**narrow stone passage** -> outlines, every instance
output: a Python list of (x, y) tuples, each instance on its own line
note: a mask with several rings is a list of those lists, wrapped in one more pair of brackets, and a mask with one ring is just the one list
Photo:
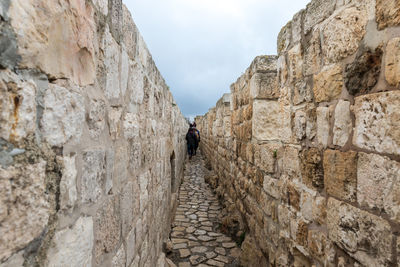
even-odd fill
[(239, 266), (238, 261), (240, 250), (232, 239), (219, 231), (220, 223), (221, 207), (217, 199), (212, 192), (209, 186), (205, 183), (204, 176), (206, 171), (202, 157), (199, 152), (199, 154), (186, 163), (185, 176), (182, 184), (180, 188), (179, 203), (173, 225), (172, 226), (171, 238), (173, 249), (169, 258), (179, 267), (200, 266)]

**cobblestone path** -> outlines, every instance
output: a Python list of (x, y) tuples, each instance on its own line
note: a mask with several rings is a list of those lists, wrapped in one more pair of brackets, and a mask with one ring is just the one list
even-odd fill
[(221, 207), (217, 199), (213, 194), (210, 188), (204, 181), (205, 170), (203, 157), (199, 154), (186, 163), (186, 167), (184, 180), (180, 188), (179, 202), (170, 237), (173, 245), (173, 251), (169, 258), (179, 267), (200, 266), (230, 266), (228, 267), (238, 266), (238, 258), (240, 250), (232, 239), (218, 231), (220, 224)]

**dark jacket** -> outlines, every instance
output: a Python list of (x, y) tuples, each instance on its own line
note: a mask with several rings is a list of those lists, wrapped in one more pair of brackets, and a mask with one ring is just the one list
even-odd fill
[(196, 137), (193, 130), (189, 130), (187, 134), (186, 135), (186, 140), (188, 145), (193, 145), (193, 147), (196, 143)]

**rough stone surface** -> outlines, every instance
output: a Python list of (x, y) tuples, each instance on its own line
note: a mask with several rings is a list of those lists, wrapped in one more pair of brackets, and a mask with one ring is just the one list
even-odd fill
[(47, 224), (50, 213), (50, 205), (48, 196), (46, 192), (45, 170), (46, 164), (45, 160), (32, 165), (19, 166), (19, 165), (9, 167), (6, 169), (0, 168), (0, 219), (1, 223), (0, 232), (0, 261), (5, 260), (14, 253), (23, 248), (40, 235)]
[(334, 12), (335, 5), (335, 1), (323, 0), (312, 0), (307, 6), (305, 13), (304, 29), (304, 33), (306, 34), (317, 24), (321, 22)]
[(77, 178), (77, 172), (75, 164), (76, 160), (76, 155), (71, 157), (64, 157), (63, 160), (64, 167), (62, 177), (60, 183), (60, 205), (62, 209), (66, 209), (73, 208), (76, 202), (78, 197), (76, 180)]
[(377, 209), (386, 212), (393, 221), (400, 222), (400, 188), (399, 184), (400, 174), (400, 165), (398, 162), (390, 160), (388, 158), (373, 154), (360, 153), (358, 161), (358, 168), (357, 175), (358, 179), (357, 196), (358, 203), (363, 206), (366, 206), (371, 209)]
[(326, 150), (324, 154), (324, 166), (325, 180), (327, 192), (331, 195), (341, 199), (354, 202), (356, 200), (357, 184), (357, 153), (352, 151), (346, 152), (342, 152), (331, 150)]
[(346, 144), (350, 136), (352, 129), (352, 122), (350, 112), (350, 102), (348, 101), (339, 100), (335, 110), (335, 121), (333, 131), (334, 135), (333, 136), (333, 143), (334, 145), (343, 146)]
[(350, 94), (355, 96), (361, 94), (369, 93), (373, 87), (377, 84), (381, 72), (382, 54), (382, 50), (379, 48), (372, 52), (368, 50), (358, 55), (355, 61), (347, 65), (345, 69), (345, 73), (344, 78), (346, 87)]
[(399, 129), (400, 113), (399, 107), (400, 103), (400, 91), (394, 91), (390, 93), (380, 93), (361, 96), (356, 98), (354, 107), (354, 111), (356, 118), (354, 134), (353, 139), (353, 143), (359, 147), (378, 152), (391, 154), (400, 155), (400, 133)]
[(92, 250), (94, 242), (93, 231), (93, 221), (91, 217), (80, 217), (71, 229), (65, 229), (60, 231), (55, 234), (52, 245), (48, 254), (48, 263), (45, 265), (50, 267), (62, 266), (90, 266), (92, 263)]
[(83, 162), (81, 184), (81, 199), (83, 203), (92, 202), (96, 202), (100, 198), (103, 193), (104, 189), (106, 174), (105, 167), (105, 150), (95, 150), (93, 151), (87, 151), (83, 153)]
[(400, 25), (400, 17), (399, 13), (400, 9), (400, 1), (398, 0), (377, 0), (376, 3), (376, 20), (378, 24), (378, 28), (381, 30), (387, 27)]
[(61, 146), (72, 139), (76, 142), (79, 142), (83, 130), (83, 126), (85, 115), (84, 101), (80, 93), (80, 89), (76, 87), (72, 87), (71, 89), (55, 84), (49, 84), (49, 86), (45, 93), (44, 99), (43, 101), (44, 109), (40, 124), (42, 129), (43, 136), (49, 144), (56, 146)]
[(18, 44), (18, 52), (22, 58), (19, 67), (36, 68), (41, 69), (52, 77), (57, 78), (66, 78), (70, 79), (77, 84), (82, 86), (94, 83), (96, 71), (94, 59), (95, 51), (96, 28), (94, 18), (94, 11), (91, 5), (82, 0), (58, 3), (54, 2), (39, 2), (35, 0), (20, 0), (16, 1), (12, 1), (9, 10), (9, 17), (11, 17), (11, 23), (17, 36)]
[(330, 198), (328, 202), (327, 221), (329, 236), (336, 244), (347, 251), (363, 265), (390, 266), (392, 250), (391, 247), (392, 243), (391, 228), (389, 224), (384, 220), (376, 216), (334, 199)]
[(398, 87), (400, 84), (400, 38), (394, 38), (388, 42), (386, 49), (385, 64), (385, 75), (387, 82), (391, 85)]
[(349, 7), (335, 14), (327, 21), (323, 27), (322, 32), (323, 37), (322, 48), (323, 53), (328, 62), (335, 63), (342, 59), (355, 53), (361, 40), (364, 36), (366, 32), (367, 14), (364, 8), (360, 10), (356, 7)]
[(319, 74), (314, 75), (314, 87), (313, 89), (316, 102), (328, 102), (337, 99), (340, 95), (342, 91), (343, 85), (342, 66), (338, 65), (325, 66)]
[(316, 109), (317, 117), (317, 135), (318, 143), (324, 147), (324, 148), (327, 147), (329, 139), (329, 134), (330, 126), (329, 121), (330, 117), (329, 115), (330, 113), (329, 108), (325, 107), (319, 107)]

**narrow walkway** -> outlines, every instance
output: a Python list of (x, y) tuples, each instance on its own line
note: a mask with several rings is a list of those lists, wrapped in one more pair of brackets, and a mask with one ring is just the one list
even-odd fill
[(178, 267), (203, 266), (227, 266), (231, 267), (238, 266), (238, 258), (240, 250), (232, 239), (218, 231), (220, 224), (221, 207), (217, 199), (213, 194), (210, 188), (204, 181), (205, 169), (202, 157), (199, 153), (186, 163), (184, 180), (180, 188), (179, 202), (171, 234), (171, 239), (173, 246), (173, 253), (169, 257)]

